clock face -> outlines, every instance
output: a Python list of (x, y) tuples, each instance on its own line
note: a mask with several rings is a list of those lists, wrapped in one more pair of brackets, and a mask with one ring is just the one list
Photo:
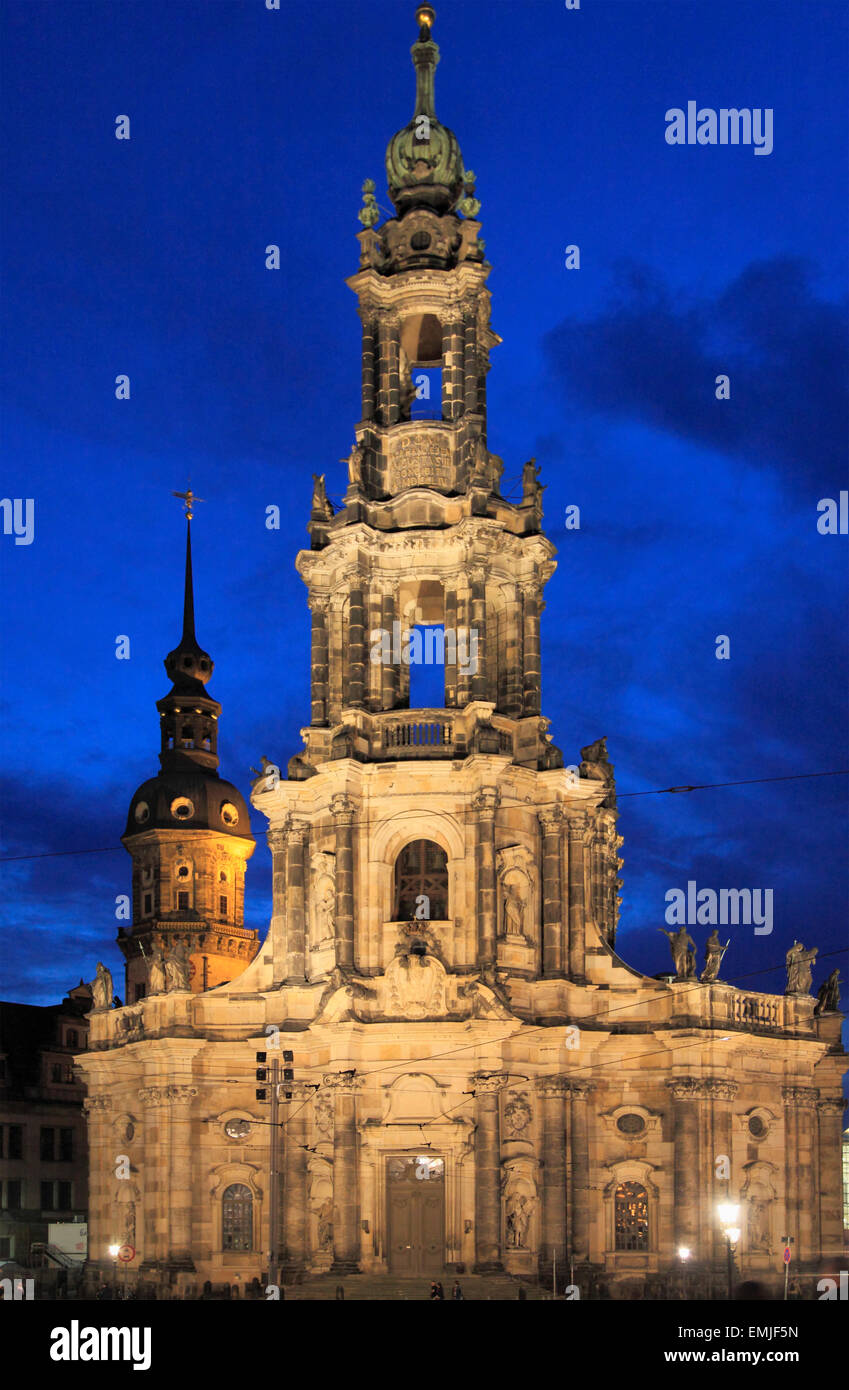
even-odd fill
[(251, 1125), (249, 1121), (241, 1118), (236, 1118), (227, 1121), (225, 1125), (225, 1132), (230, 1138), (239, 1139), (247, 1137), (251, 1131)]

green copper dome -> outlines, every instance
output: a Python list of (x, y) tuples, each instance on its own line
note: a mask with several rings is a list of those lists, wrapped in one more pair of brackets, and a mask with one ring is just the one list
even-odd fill
[(435, 13), (429, 5), (421, 5), (415, 14), (420, 26), (419, 39), (412, 47), (411, 53), (416, 72), (416, 104), (413, 120), (392, 137), (387, 148), (386, 169), (390, 196), (399, 215), (415, 207), (427, 207), (444, 214), (454, 207), (463, 193), (463, 161), (456, 135), (436, 119), (434, 104), (434, 72), (439, 59), (439, 49), (429, 36)]

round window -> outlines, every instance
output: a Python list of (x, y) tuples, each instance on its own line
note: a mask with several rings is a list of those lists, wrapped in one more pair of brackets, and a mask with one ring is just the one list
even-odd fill
[(762, 1117), (758, 1115), (754, 1115), (749, 1118), (748, 1127), (750, 1134), (755, 1138), (759, 1139), (764, 1137), (767, 1131), (767, 1127)]
[(177, 797), (171, 804), (171, 812), (172, 816), (178, 819), (185, 820), (191, 818), (194, 814), (195, 809), (193, 803), (186, 797)]
[(617, 1127), (620, 1132), (627, 1135), (634, 1135), (642, 1133), (645, 1128), (645, 1122), (642, 1116), (636, 1113), (627, 1113), (620, 1116), (617, 1121)]
[(124, 1134), (125, 1142), (130, 1142), (133, 1140), (135, 1133), (135, 1126), (133, 1122), (128, 1122), (126, 1125)]
[(234, 826), (238, 823), (239, 817), (239, 813), (236, 807), (230, 802), (224, 801), (221, 807), (221, 817), (225, 825)]
[(141, 801), (136, 804), (134, 811), (134, 817), (137, 823), (142, 824), (146, 822), (150, 817), (150, 808), (147, 802)]

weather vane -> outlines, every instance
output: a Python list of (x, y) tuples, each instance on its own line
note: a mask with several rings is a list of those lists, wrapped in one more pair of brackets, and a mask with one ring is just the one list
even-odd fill
[(195, 503), (203, 502), (206, 500), (195, 496), (191, 489), (189, 479), (189, 486), (187, 492), (182, 492), (172, 491), (172, 496), (179, 498), (184, 502), (184, 509), (187, 520), (190, 521), (193, 517), (193, 508)]

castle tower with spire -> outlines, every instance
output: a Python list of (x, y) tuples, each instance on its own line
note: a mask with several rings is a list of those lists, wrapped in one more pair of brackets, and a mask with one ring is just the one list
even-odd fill
[(246, 864), (255, 848), (247, 807), (239, 790), (218, 775), (218, 726), (222, 706), (206, 693), (215, 662), (196, 642), (191, 544), (192, 494), (188, 492), (183, 623), (181, 641), (163, 662), (172, 688), (157, 704), (160, 720), (160, 772), (140, 786), (132, 798), (122, 842), (132, 858), (132, 927), (119, 930), (118, 943), (126, 961), (126, 1003), (136, 1003), (148, 992), (151, 963), (160, 957), (163, 965), (175, 948), (187, 957), (190, 987), (195, 993), (228, 982), (245, 969), (258, 950), (258, 932), (244, 927), (244, 885)]
[[(604, 737), (564, 761), (541, 709), (540, 620), (555, 553), (542, 530), (541, 488), (534, 460), (524, 463), (519, 501), (501, 495), (502, 460), (488, 447), (486, 385), (494, 334), (473, 176), (465, 169), (456, 137), (435, 115), (433, 9), (422, 4), (412, 56), (417, 79), (414, 118), (389, 141), (385, 167), (395, 215), (382, 222), (372, 182), (365, 184), (354, 291), (362, 325), (362, 409), (349, 458), (344, 508), (335, 513), (316, 474), (305, 549), (296, 558), (312, 614), (311, 709), (300, 752), (264, 764), (252, 787), (252, 805), (267, 819), (272, 865), (271, 925), (255, 960), (216, 989), (162, 991), (120, 1010), (99, 1006), (91, 1014), (90, 1049), (77, 1059), (89, 1089), (92, 1259), (121, 1237), (138, 1251), (129, 1279), (184, 1290), (352, 1273), (496, 1279), (479, 1296), (516, 1297), (505, 1275), (546, 1281), (569, 1270), (583, 1298), (619, 1284), (677, 1297), (681, 1247), (689, 1249), (692, 1297), (725, 1290), (727, 1247), (716, 1204), (739, 1207), (741, 1276), (778, 1284), (777, 1240), (792, 1235), (794, 1269), (811, 1272), (842, 1253), (840, 1153), (840, 1014), (794, 976), (784, 996), (737, 989), (719, 978), (720, 942), (697, 979), (689, 942), (675, 938), (676, 977), (645, 978), (616, 953), (619, 853), (615, 783)], [(162, 772), (135, 793), (124, 843), (133, 855), (135, 918), (126, 948), (132, 982), (143, 979), (134, 946), (190, 934), (195, 961), (202, 942), (243, 940), (238, 896), (233, 919), (213, 921), (221, 866), (237, 891), (252, 842), (242, 799), (216, 772), (217, 705), (204, 692), (213, 665), (194, 640), (189, 560), (184, 638), (166, 663), (174, 687), (162, 701)], [(441, 673), (441, 689), (419, 700), (418, 680), (429, 657)], [(131, 1157), (132, 1180), (114, 1181), (115, 1145)], [(186, 878), (196, 895), (180, 904)]]

